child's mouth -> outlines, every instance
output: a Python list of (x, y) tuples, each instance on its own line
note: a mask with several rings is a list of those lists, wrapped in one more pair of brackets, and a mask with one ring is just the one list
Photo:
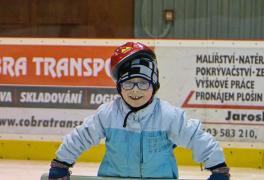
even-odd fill
[(133, 100), (138, 100), (142, 98), (144, 96), (128, 96)]

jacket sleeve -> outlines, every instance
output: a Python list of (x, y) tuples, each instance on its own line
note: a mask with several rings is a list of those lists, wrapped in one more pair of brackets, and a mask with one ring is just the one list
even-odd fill
[(82, 125), (75, 128), (71, 133), (66, 135), (63, 139), (63, 143), (60, 146), (56, 153), (56, 158), (60, 161), (65, 162), (71, 164), (73, 164), (77, 158), (81, 155), (81, 153), (88, 149), (93, 145), (99, 144), (101, 139), (105, 137), (104, 128), (104, 121), (105, 117), (103, 112), (105, 108), (103, 104), (97, 111), (94, 115), (88, 116), (84, 121)]
[(169, 133), (170, 138), (176, 145), (184, 147), (192, 150), (193, 159), (198, 162), (205, 163), (205, 168), (209, 168), (217, 165), (221, 163), (225, 162), (223, 151), (219, 144), (212, 135), (202, 130), (200, 121), (196, 119), (191, 119), (187, 120), (184, 111), (179, 109), (175, 109), (174, 114), (175, 115), (171, 123)]

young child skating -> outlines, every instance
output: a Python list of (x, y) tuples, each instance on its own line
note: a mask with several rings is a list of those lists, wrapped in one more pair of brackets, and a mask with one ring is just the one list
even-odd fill
[(226, 165), (222, 149), (219, 144), (212, 136), (201, 129), (201, 121), (194, 119), (186, 119), (185, 112), (181, 109), (173, 106), (166, 102), (154, 96), (159, 88), (159, 75), (155, 53), (146, 46), (140, 43), (128, 42), (115, 50), (111, 58), (111, 75), (116, 84), (116, 87), (120, 97), (111, 102), (101, 105), (95, 113), (85, 119), (82, 125), (74, 129), (70, 134), (66, 135), (61, 145), (56, 153), (56, 157), (51, 163), (51, 167), (49, 173), (49, 179), (70, 179), (69, 167), (72, 167), (78, 157), (93, 145), (99, 144), (101, 139), (105, 138), (106, 153), (98, 171), (98, 176), (109, 177), (159, 178), (168, 178), (175, 179), (179, 178), (177, 163), (172, 150), (177, 146), (181, 146), (192, 150), (194, 160), (205, 164), (205, 168), (212, 172), (208, 180), (229, 180), (229, 169)]

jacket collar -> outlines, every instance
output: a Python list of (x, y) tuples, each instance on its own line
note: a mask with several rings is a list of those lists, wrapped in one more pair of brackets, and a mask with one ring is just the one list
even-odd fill
[[(139, 121), (140, 120), (145, 117), (153, 113), (158, 100), (158, 98), (154, 97), (153, 98), (153, 99), (151, 103), (145, 107), (144, 108), (132, 113), (133, 114), (134, 114), (139, 117)], [(122, 98), (120, 98), (120, 107), (122, 115), (123, 116), (125, 117), (131, 110), (127, 104), (126, 104)]]

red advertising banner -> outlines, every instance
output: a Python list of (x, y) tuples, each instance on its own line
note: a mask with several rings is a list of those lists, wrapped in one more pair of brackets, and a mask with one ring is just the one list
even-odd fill
[(110, 57), (116, 47), (112, 46), (79, 46), (65, 45), (67, 46), (59, 45), (0, 45), (0, 84), (17, 85), (45, 85), (68, 86), (93, 86), (114, 87), (114, 84), (110, 77), (109, 65), (110, 61)]

